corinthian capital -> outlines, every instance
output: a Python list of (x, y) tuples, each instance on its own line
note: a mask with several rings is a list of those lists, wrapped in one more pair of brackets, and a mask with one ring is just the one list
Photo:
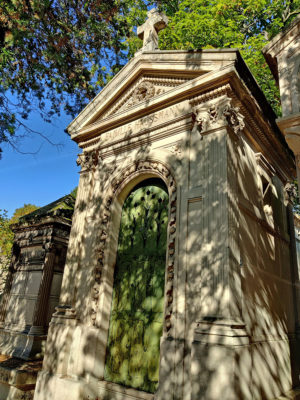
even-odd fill
[(239, 113), (239, 108), (232, 105), (232, 99), (226, 96), (218, 99), (198, 106), (194, 108), (195, 123), (197, 124), (200, 133), (226, 125), (230, 126), (233, 130), (236, 135), (239, 135), (245, 126), (244, 121), (243, 115)]
[(97, 150), (93, 150), (89, 152), (82, 152), (84, 153), (78, 155), (77, 161), (76, 161), (78, 166), (81, 166), (81, 172), (89, 171), (92, 167), (97, 165), (99, 161), (100, 157)]

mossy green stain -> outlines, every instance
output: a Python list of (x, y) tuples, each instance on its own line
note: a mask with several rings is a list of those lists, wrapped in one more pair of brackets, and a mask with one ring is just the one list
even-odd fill
[(158, 186), (151, 185), (136, 189), (129, 195), (124, 204), (122, 212), (116, 266), (114, 276), (114, 285), (105, 371), (105, 380), (153, 393), (157, 390), (159, 372), (159, 352), (160, 338), (162, 334), (163, 320), (165, 270), (168, 212), (168, 194)]

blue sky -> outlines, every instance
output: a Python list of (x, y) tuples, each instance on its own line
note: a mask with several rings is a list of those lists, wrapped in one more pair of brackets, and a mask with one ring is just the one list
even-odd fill
[(10, 218), (16, 208), (22, 207), (26, 203), (30, 203), (39, 206), (45, 205), (67, 194), (77, 186), (79, 181), (79, 169), (76, 164), (77, 154), (81, 152), (76, 143), (74, 143), (64, 131), (64, 130), (72, 119), (65, 115), (55, 119), (51, 125), (42, 121), (37, 113), (32, 113), (27, 121), (27, 125), (31, 128), (41, 132), (45, 135), (50, 138), (52, 142), (60, 143), (60, 147), (53, 146), (37, 135), (32, 135), (19, 141), (18, 148), (24, 152), (34, 152), (40, 148), (36, 155), (26, 154), (21, 154), (12, 149), (9, 145), (1, 144), (3, 152), (2, 158), (0, 161), (0, 180), (1, 184), (0, 201), (0, 209), (6, 209)]

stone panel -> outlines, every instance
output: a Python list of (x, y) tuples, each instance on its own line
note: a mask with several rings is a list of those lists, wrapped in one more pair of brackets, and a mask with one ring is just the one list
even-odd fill
[(12, 294), (24, 294), (26, 287), (28, 276), (28, 272), (22, 271), (17, 271), (14, 275), (11, 291)]
[(42, 276), (42, 272), (40, 271), (32, 272), (34, 271), (29, 271), (27, 280), (26, 285), (25, 295), (33, 296), (37, 296), (39, 289)]

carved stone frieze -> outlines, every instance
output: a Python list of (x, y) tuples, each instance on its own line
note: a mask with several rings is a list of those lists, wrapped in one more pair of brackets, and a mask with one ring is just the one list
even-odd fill
[(91, 139), (79, 145), (84, 149), (92, 146), (101, 148), (106, 146), (111, 145), (116, 141), (122, 140), (144, 133), (151, 128), (158, 127), (162, 122), (171, 124), (178, 118), (182, 115), (182, 110), (180, 105), (173, 105), (173, 106), (151, 114), (147, 115), (132, 122), (123, 125), (119, 127), (103, 133), (99, 137)]
[(84, 152), (78, 155), (77, 161), (77, 165), (81, 167), (81, 172), (86, 172), (92, 169), (92, 167), (97, 165), (101, 159), (97, 150), (93, 150), (89, 152)]
[(209, 130), (217, 128), (224, 125), (229, 125), (237, 136), (242, 131), (245, 126), (244, 119), (243, 115), (239, 113), (239, 108), (232, 105), (232, 99), (226, 96), (225, 96), (213, 102), (208, 102), (197, 107), (194, 107), (194, 119), (199, 132), (202, 133)]
[(94, 284), (92, 290), (92, 300), (91, 319), (92, 325), (96, 326), (96, 317), (98, 306), (102, 271), (104, 264), (105, 255), (107, 250), (107, 240), (110, 228), (111, 214), (111, 208), (113, 200), (121, 186), (131, 175), (134, 175), (138, 172), (149, 171), (155, 171), (165, 182), (169, 191), (169, 204), (170, 209), (169, 213), (168, 250), (165, 293), (166, 304), (165, 307), (165, 317), (164, 330), (169, 336), (171, 334), (173, 307), (173, 287), (175, 263), (176, 224), (177, 200), (177, 190), (175, 180), (168, 168), (160, 162), (149, 160), (139, 161), (122, 171), (111, 181), (111, 189), (103, 203), (101, 213), (101, 221), (100, 234), (98, 242), (99, 244), (96, 250), (98, 264), (94, 270)]

